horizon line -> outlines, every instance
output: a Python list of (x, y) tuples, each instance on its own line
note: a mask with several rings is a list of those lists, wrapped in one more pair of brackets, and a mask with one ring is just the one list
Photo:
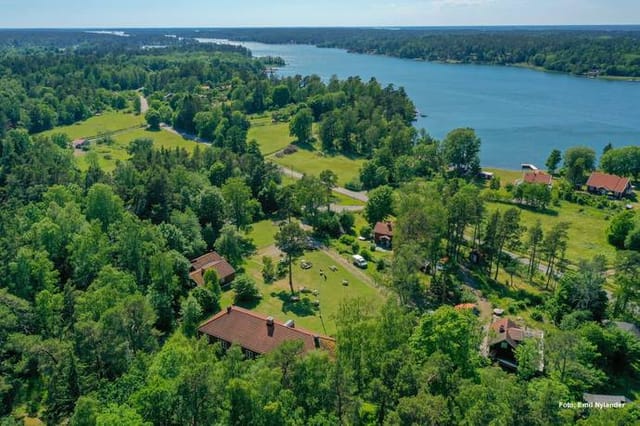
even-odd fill
[(216, 29), (327, 29), (406, 29), (471, 28), (556, 28), (597, 27), (636, 27), (640, 28), (640, 23), (616, 23), (612, 24), (602, 23), (594, 24), (589, 24), (484, 24), (462, 25), (352, 25), (306, 25), (298, 26), (294, 25), (274, 26), (267, 25), (243, 26), (84, 26), (20, 27), (0, 27), (0, 31), (23, 30), (118, 30), (122, 29), (133, 30), (164, 29), (203, 29), (207, 30)]

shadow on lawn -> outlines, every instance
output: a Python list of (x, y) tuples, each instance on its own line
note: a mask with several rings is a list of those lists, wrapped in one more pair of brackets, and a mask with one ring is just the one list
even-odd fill
[(332, 158), (330, 157), (342, 156), (350, 160), (356, 160), (365, 158), (364, 156), (360, 156), (355, 153), (349, 152), (344, 152), (336, 150), (326, 151), (322, 151), (316, 148), (316, 146), (311, 143), (301, 143), (297, 141), (291, 144), (302, 150), (321, 154), (323, 157)]
[(276, 297), (282, 301), (282, 312), (285, 313), (291, 312), (296, 315), (302, 317), (315, 315), (318, 309), (308, 297), (302, 297), (297, 301), (292, 301), (290, 292), (283, 290), (278, 292), (272, 292), (270, 296)]

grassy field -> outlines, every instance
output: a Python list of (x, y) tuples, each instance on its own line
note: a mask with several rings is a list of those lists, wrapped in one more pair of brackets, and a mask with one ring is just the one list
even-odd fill
[[(610, 262), (615, 258), (615, 249), (609, 245), (606, 239), (606, 230), (608, 226), (608, 218), (614, 214), (610, 211), (602, 210), (589, 206), (583, 206), (561, 200), (559, 206), (551, 205), (546, 213), (520, 207), (522, 221), (522, 225), (528, 228), (534, 225), (536, 220), (540, 220), (544, 230), (548, 230), (557, 223), (566, 222), (570, 224), (568, 228), (568, 244), (566, 256), (572, 264), (576, 264), (580, 259), (590, 259), (599, 254), (605, 255)], [(502, 187), (523, 177), (523, 171), (518, 171), (495, 169), (484, 169), (493, 173), (500, 178)], [(490, 212), (496, 209), (505, 210), (512, 206), (506, 203), (487, 202), (487, 207)], [(525, 235), (523, 241), (527, 240)]]
[(365, 160), (360, 159), (351, 159), (342, 155), (328, 156), (310, 148), (306, 149), (301, 148), (296, 153), (279, 158), (273, 157), (274, 162), (298, 172), (318, 175), (324, 170), (328, 169), (333, 171), (339, 176), (338, 184), (342, 186), (351, 180), (359, 176), (359, 170)]
[[(273, 248), (273, 237), (278, 227), (270, 221), (262, 221), (253, 225), (250, 235), (259, 251), (245, 263), (245, 272), (254, 278), (263, 297), (256, 303), (243, 306), (271, 316), (282, 322), (292, 318), (297, 325), (310, 330), (331, 335), (335, 334), (336, 330), (335, 316), (342, 301), (349, 298), (362, 297), (377, 305), (384, 303), (384, 296), (380, 291), (367, 283), (347, 265), (338, 261), (328, 254), (319, 250), (306, 252), (294, 265), (293, 273), (294, 287), (296, 291), (303, 287), (318, 291), (317, 295), (310, 293), (302, 293), (300, 302), (291, 302), (287, 277), (270, 284), (265, 284), (261, 276), (263, 254), (268, 254), (276, 263), (281, 259)], [(221, 303), (223, 307), (231, 304), (233, 300), (233, 290), (223, 292)], [(311, 269), (304, 270), (299, 266), (302, 260), (310, 261), (313, 265)], [(318, 273), (322, 269), (326, 274), (326, 280)], [(333, 264), (338, 268), (334, 273), (330, 268)], [(319, 303), (319, 308), (314, 305), (316, 299)], [(343, 280), (347, 281), (349, 285), (343, 285)]]
[[(536, 220), (540, 220), (544, 231), (548, 231), (553, 225), (562, 222), (568, 222), (568, 243), (566, 256), (574, 265), (580, 259), (589, 259), (598, 254), (605, 255), (610, 262), (615, 258), (615, 249), (606, 242), (606, 231), (608, 224), (606, 217), (613, 213), (594, 208), (561, 201), (559, 207), (553, 206), (550, 213), (543, 213), (521, 208), (521, 215), (522, 225), (528, 228), (535, 224)], [(492, 211), (499, 208), (503, 211), (512, 206), (508, 204), (488, 202), (486, 204), (488, 210)]]
[(293, 137), (289, 136), (289, 127), (288, 123), (272, 123), (270, 117), (263, 117), (259, 118), (255, 118), (251, 120), (251, 127), (249, 130), (247, 139), (250, 140), (254, 139), (258, 141), (261, 151), (265, 155), (272, 154), (284, 148), (295, 140)]
[[(61, 126), (41, 134), (47, 136), (56, 133), (65, 133), (73, 140), (83, 138), (92, 138), (102, 134), (108, 133), (112, 134), (112, 143), (108, 144), (91, 143), (89, 152), (94, 152), (97, 156), (100, 165), (106, 172), (115, 169), (116, 160), (125, 160), (129, 157), (127, 150), (129, 143), (135, 139), (146, 138), (153, 139), (155, 147), (164, 147), (169, 149), (179, 147), (191, 152), (198, 143), (184, 139), (180, 136), (167, 131), (149, 131), (144, 128), (145, 122), (144, 117), (120, 112), (108, 112), (98, 116), (94, 116), (83, 122), (67, 126)], [(88, 157), (86, 153), (81, 153), (77, 158), (79, 168), (85, 171), (88, 167)]]
[(144, 126), (145, 122), (143, 115), (136, 115), (119, 112), (106, 112), (101, 115), (92, 117), (84, 121), (72, 125), (57, 127), (56, 128), (42, 133), (43, 135), (48, 136), (54, 133), (65, 133), (73, 140), (83, 138), (88, 138), (97, 136), (102, 133), (109, 133), (138, 126)]
[[(114, 135), (112, 144), (103, 144), (91, 143), (89, 152), (94, 152), (98, 154), (98, 160), (101, 167), (106, 171), (112, 171), (115, 167), (117, 160), (125, 160), (130, 156), (127, 152), (127, 147), (133, 140), (144, 138), (153, 139), (155, 147), (163, 147), (171, 149), (177, 147), (183, 148), (190, 152), (194, 149), (197, 143), (192, 141), (186, 140), (180, 136), (167, 131), (149, 131), (141, 128)], [(82, 171), (88, 169), (88, 155), (77, 156), (78, 165)]]

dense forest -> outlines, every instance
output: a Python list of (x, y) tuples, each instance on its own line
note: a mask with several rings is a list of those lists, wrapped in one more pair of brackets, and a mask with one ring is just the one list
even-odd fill
[(291, 43), (312, 44), (321, 47), (336, 47), (359, 53), (388, 55), (403, 58), (447, 62), (510, 65), (523, 65), (553, 71), (592, 76), (640, 77), (640, 30), (625, 28), (569, 28), (547, 28), (445, 28), (355, 29), (351, 28), (317, 29), (312, 28), (292, 29), (210, 30), (210, 36), (221, 38), (269, 43)]
[[(277, 77), (268, 72), (266, 60), (253, 59), (242, 47), (196, 45), (187, 40), (163, 48), (145, 49), (148, 38), (69, 34), (24, 36), (6, 35), (0, 54), (0, 409), (0, 425), (16, 425), (37, 419), (51, 425), (455, 425), (637, 424), (640, 420), (637, 402), (611, 410), (584, 410), (569, 403), (582, 401), (583, 392), (624, 394), (638, 380), (639, 339), (605, 321), (617, 319), (635, 320), (640, 270), (637, 247), (623, 245), (617, 257), (616, 302), (612, 304), (605, 291), (608, 270), (604, 259), (573, 259), (579, 267), (568, 269), (566, 225), (526, 231), (531, 271), (549, 290), (541, 296), (527, 293), (519, 304), (532, 309), (551, 329), (546, 339), (543, 372), (536, 344), (519, 345), (517, 374), (501, 369), (478, 351), (485, 334), (478, 316), (451, 306), (469, 300), (469, 274), (518, 294), (495, 278), (509, 268), (510, 254), (525, 239), (519, 209), (512, 206), (489, 212), (485, 202), (496, 195), (500, 185), (486, 189), (476, 180), (481, 142), (472, 129), (455, 129), (441, 142), (412, 127), (415, 108), (402, 89), (354, 78), (324, 81), (316, 76)], [(275, 238), (290, 259), (304, 250), (294, 246), (303, 222), (318, 241), (355, 240), (354, 214), (331, 210), (330, 195), (337, 178), (331, 170), (287, 183), (276, 165), (264, 156), (257, 142), (248, 138), (252, 115), (263, 114), (274, 123), (286, 122), (296, 150), (316, 142), (326, 152), (367, 159), (353, 185), (371, 190), (363, 213), (369, 226), (392, 217), (396, 220), (393, 259), (376, 263), (389, 298), (378, 306), (358, 297), (342, 301), (336, 315), (335, 352), (314, 351), (303, 356), (300, 343), (293, 340), (257, 360), (245, 357), (239, 347), (211, 344), (196, 331), (202, 321), (221, 310), (222, 291), (214, 276), (198, 287), (189, 278), (189, 260), (215, 247), (240, 272), (231, 289), (237, 302), (258, 297), (255, 280), (246, 273), (246, 259), (256, 251), (248, 231), (263, 217), (285, 222)], [(135, 139), (112, 171), (104, 170), (97, 159), (81, 170), (68, 137), (54, 128), (118, 109), (141, 114), (140, 94), (150, 101), (145, 117), (150, 129), (164, 123), (204, 141), (192, 150), (158, 148), (151, 138)], [(563, 175), (579, 184), (596, 164), (589, 151), (564, 152)], [(618, 220), (627, 234), (640, 235), (637, 213)], [(615, 169), (629, 153), (614, 150), (605, 162)], [(469, 253), (482, 251), (483, 262), (469, 263)], [(571, 182), (562, 197), (576, 197)], [(541, 261), (548, 266), (544, 274), (534, 273)], [(544, 209), (550, 199), (532, 207)]]

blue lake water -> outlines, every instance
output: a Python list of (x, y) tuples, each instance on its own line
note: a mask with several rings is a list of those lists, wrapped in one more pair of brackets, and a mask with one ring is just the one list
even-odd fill
[(340, 49), (323, 49), (307, 45), (270, 45), (259, 43), (241, 43), (258, 56), (281, 56), (288, 64), (277, 72), (283, 76), (316, 74), (327, 81), (333, 74), (343, 78), (358, 75), (365, 81), (374, 76), (380, 83), (404, 87), (420, 112), (428, 116), (416, 121), (416, 126), (425, 128), (431, 135), (441, 139), (451, 130), (458, 127), (473, 127), (482, 140), (481, 160), (484, 166), (517, 169), (521, 163), (533, 163), (542, 167), (550, 151), (554, 148), (564, 149), (576, 145), (592, 146), (599, 155), (609, 141), (615, 146), (640, 144), (640, 83), (635, 82), (598, 80), (512, 67), (431, 63), (380, 56), (352, 54)]

